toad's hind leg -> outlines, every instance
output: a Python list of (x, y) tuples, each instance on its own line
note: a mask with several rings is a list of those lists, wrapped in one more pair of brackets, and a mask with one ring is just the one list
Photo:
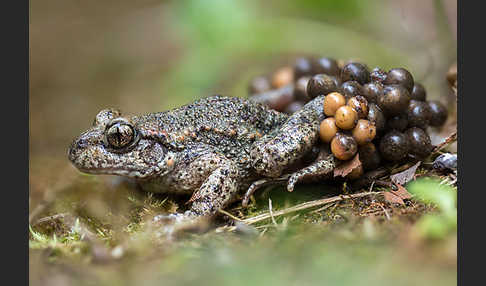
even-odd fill
[(329, 151), (326, 147), (320, 145), (320, 151), (318, 156), (316, 160), (310, 165), (291, 174), (287, 182), (287, 189), (290, 193), (294, 190), (295, 184), (301, 181), (314, 181), (329, 178), (333, 172), (336, 165), (335, 159), (333, 155)]
[(290, 174), (285, 174), (277, 178), (264, 178), (255, 182), (249, 187), (242, 200), (242, 206), (247, 207), (250, 197), (255, 191), (264, 186), (280, 184), (287, 184), (287, 191), (292, 192), (296, 184), (302, 181), (307, 182), (328, 179), (333, 173), (336, 164), (334, 156), (329, 152), (329, 148), (321, 145), (319, 148), (319, 153), (317, 158), (310, 165)]
[(303, 157), (314, 145), (318, 138), (319, 123), (325, 116), (323, 113), (323, 106), (324, 94), (317, 97), (308, 103), (300, 110), (291, 115), (283, 125), (276, 131), (265, 136), (253, 144), (250, 153), (253, 168), (261, 175), (274, 178), (280, 176), (285, 169)]

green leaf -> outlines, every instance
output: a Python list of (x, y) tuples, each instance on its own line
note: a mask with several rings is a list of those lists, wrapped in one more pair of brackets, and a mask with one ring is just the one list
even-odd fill
[(448, 185), (444, 184), (440, 184), (440, 180), (428, 178), (422, 178), (424, 179), (419, 179), (408, 184), (407, 185), (406, 189), (411, 193), (418, 199), (423, 201), (427, 203), (432, 203), (436, 205), (443, 212), (448, 215), (456, 212), (456, 205), (457, 191), (452, 187)]

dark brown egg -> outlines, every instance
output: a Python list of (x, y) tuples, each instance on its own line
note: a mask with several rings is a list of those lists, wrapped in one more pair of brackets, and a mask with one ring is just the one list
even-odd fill
[(404, 86), (410, 94), (413, 91), (414, 81), (413, 77), (409, 71), (403, 68), (395, 68), (390, 70), (387, 74), (386, 78), (383, 83), (386, 85), (398, 84)]
[(358, 119), (358, 115), (356, 111), (351, 107), (347, 105), (343, 105), (345, 106), (342, 106), (337, 109), (334, 117), (336, 121), (336, 125), (340, 128), (344, 130), (350, 130), (354, 128), (356, 124)]
[(307, 95), (312, 99), (320, 95), (326, 95), (330, 93), (331, 92), (337, 91), (337, 87), (333, 78), (327, 75), (323, 74), (318, 74), (313, 76), (312, 76), (308, 83), (307, 88)]
[(272, 83), (273, 88), (279, 88), (289, 84), (293, 82), (294, 80), (294, 72), (292, 67), (282, 67), (274, 72), (272, 76), (271, 85)]
[(386, 126), (386, 119), (382, 110), (374, 103), (369, 103), (368, 106), (369, 112), (368, 110), (368, 115), (367, 117), (369, 121), (374, 123), (377, 129), (377, 132), (380, 132), (384, 130)]
[(404, 131), (407, 127), (409, 123), (408, 121), (407, 114), (403, 113), (404, 114), (400, 114), (387, 119), (386, 126), (388, 130), (391, 130)]
[(357, 152), (358, 146), (356, 142), (353, 137), (350, 136), (342, 133), (338, 133), (334, 137), (331, 142), (331, 151), (336, 158), (340, 160), (348, 160), (352, 158)]
[(410, 100), (410, 95), (406, 88), (401, 85), (394, 84), (394, 85), (385, 86), (383, 96), (378, 98), (378, 104), (388, 118), (389, 117), (394, 116), (407, 111)]
[(411, 99), (415, 100), (424, 101), (426, 100), (426, 91), (423, 85), (419, 83), (415, 83), (411, 94)]
[(313, 73), (318, 74), (325, 74), (335, 76), (339, 76), (340, 72), (338, 65), (336, 60), (331, 58), (325, 57), (321, 57), (323, 58), (319, 58), (312, 62), (313, 69)]
[(421, 101), (417, 101), (413, 100), (409, 105), (409, 107), (407, 111), (408, 122), (408, 126), (411, 127), (419, 127), (425, 129), (426, 129), (429, 124), (429, 123), (431, 116), (430, 106), (425, 102)]
[(431, 144), (431, 140), (429, 136), (423, 129), (415, 127), (411, 127), (405, 131), (405, 135), (407, 136), (410, 143), (410, 148), (409, 152), (419, 157), (424, 157), (430, 154), (433, 148)]
[(370, 142), (375, 138), (376, 134), (376, 126), (368, 120), (360, 119), (352, 131), (352, 135), (356, 141), (358, 145), (363, 145)]
[(338, 90), (339, 90), (340, 85), (341, 83), (338, 77), (336, 76), (330, 76), (334, 81), (336, 85)]
[(310, 99), (307, 94), (307, 86), (310, 79), (310, 76), (304, 76), (300, 78), (295, 82), (294, 93), (294, 95), (297, 100), (306, 101), (307, 101)]
[(303, 57), (297, 59), (296, 60), (293, 67), (294, 71), (294, 78), (296, 79), (300, 78), (304, 76), (310, 76), (313, 74), (312, 71), (312, 64), (310, 59)]
[(287, 106), (295, 100), (294, 93), (294, 89), (292, 85), (288, 85), (277, 89), (273, 89), (265, 92), (252, 95), (250, 98), (252, 101), (262, 103), (266, 105), (272, 109), (279, 111), (284, 111)]
[(377, 82), (371, 82), (364, 85), (362, 90), (363, 92), (363, 96), (365, 96), (368, 101), (368, 102), (372, 102), (376, 103), (378, 98), (382, 96), (383, 94), (384, 87), (381, 83)]
[(365, 97), (361, 96), (357, 96), (350, 98), (347, 103), (347, 105), (353, 108), (358, 114), (358, 118), (361, 119), (366, 118), (368, 114), (368, 102)]
[(380, 166), (381, 158), (379, 153), (376, 147), (372, 142), (359, 146), (359, 149), (358, 147), (359, 158), (362, 163), (364, 170), (369, 171), (367, 170), (372, 170), (377, 168)]
[(381, 156), (385, 159), (391, 161), (399, 161), (407, 157), (408, 153), (410, 149), (410, 143), (407, 136), (401, 132), (395, 131), (390, 131), (381, 138), (379, 147)]
[(288, 114), (292, 114), (301, 109), (305, 104), (305, 102), (299, 101), (294, 101), (288, 105), (285, 109), (284, 112)]
[(269, 79), (264, 76), (257, 76), (252, 79), (248, 87), (248, 92), (251, 96), (253, 94), (265, 92), (270, 90), (271, 89), (271, 85)]
[(346, 104), (346, 100), (344, 96), (341, 94), (337, 92), (330, 92), (324, 99), (324, 114), (328, 116), (334, 116), (336, 112), (337, 109)]
[(339, 89), (342, 94), (348, 99), (355, 96), (362, 95), (363, 93), (363, 89), (361, 84), (360, 84), (356, 81), (347, 81), (343, 83)]
[(376, 67), (371, 71), (370, 76), (371, 81), (375, 82), (382, 83), (385, 81), (387, 74), (385, 71), (378, 67)]
[(329, 117), (325, 119), (320, 123), (319, 132), (319, 134), (322, 141), (327, 143), (331, 142), (332, 138), (337, 134), (338, 130), (334, 117)]
[(448, 114), (447, 111), (446, 107), (440, 102), (436, 101), (429, 101), (428, 104), (429, 105), (431, 114), (429, 122), (430, 126), (438, 127), (443, 125), (447, 119)]
[(362, 85), (368, 83), (370, 80), (370, 73), (367, 66), (363, 64), (355, 62), (351, 62), (353, 63), (349, 63), (344, 66), (341, 72), (341, 77), (342, 81), (350, 81), (352, 80), (356, 81)]

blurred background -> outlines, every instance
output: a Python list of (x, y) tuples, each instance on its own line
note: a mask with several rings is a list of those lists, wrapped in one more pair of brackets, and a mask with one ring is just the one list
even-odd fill
[(70, 179), (80, 175), (67, 161), (67, 149), (72, 139), (88, 128), (99, 110), (114, 106), (127, 115), (163, 111), (215, 93), (231, 96), (246, 97), (249, 80), (254, 76), (268, 73), (281, 65), (293, 64), (296, 57), (309, 55), (326, 56), (344, 60), (353, 59), (364, 62), (371, 68), (378, 66), (385, 68), (405, 67), (426, 87), (429, 99), (437, 99), (446, 103), (452, 97), (444, 76), (450, 65), (456, 62), (457, 43), (457, 2), (453, 0), (299, 0), (241, 0), (197, 0), (179, 1), (147, 0), (131, 1), (115, 0), (31, 0), (30, 29), (30, 131), (30, 206), (32, 210), (48, 196), (66, 186)]

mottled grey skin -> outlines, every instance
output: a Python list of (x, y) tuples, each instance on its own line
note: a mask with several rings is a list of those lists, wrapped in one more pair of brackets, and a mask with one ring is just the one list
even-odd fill
[[(169, 111), (138, 116), (122, 117), (119, 111), (111, 109), (102, 110), (96, 117), (92, 127), (74, 140), (69, 150), (69, 159), (80, 171), (96, 174), (112, 174), (135, 178), (144, 190), (154, 192), (188, 193), (192, 195), (190, 201), (192, 205), (186, 216), (210, 216), (233, 200), (240, 191), (246, 190), (253, 181), (263, 178), (277, 178), (294, 165), (315, 146), (318, 136), (319, 123), (324, 117), (322, 110), (323, 96), (317, 97), (291, 116), (272, 110), (261, 104), (246, 99), (214, 96)], [(323, 162), (316, 162), (292, 175), (289, 185), (289, 190), (293, 189), (294, 184), (301, 179), (312, 175), (321, 176), (334, 167), (332, 158)]]

